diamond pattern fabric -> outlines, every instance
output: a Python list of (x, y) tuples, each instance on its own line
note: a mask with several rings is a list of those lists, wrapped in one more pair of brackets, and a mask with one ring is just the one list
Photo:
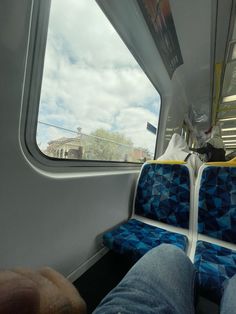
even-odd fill
[(189, 224), (190, 190), (190, 182), (189, 171), (186, 166), (179, 164), (152, 164), (147, 163), (143, 167), (138, 183), (135, 204), (135, 210), (136, 214), (171, 225), (184, 228), (188, 228)]
[(232, 277), (236, 272), (236, 252), (226, 248), (210, 243), (202, 241), (198, 241), (195, 256), (195, 265), (198, 271), (197, 279), (197, 283), (199, 288), (202, 293), (207, 296), (211, 300), (219, 303), (223, 293), (224, 282)]
[(186, 236), (172, 232), (170, 232), (160, 228), (146, 224), (135, 219), (128, 220), (128, 222), (109, 232), (106, 232), (103, 237), (104, 245), (110, 249), (120, 254), (128, 255), (130, 257), (135, 261), (136, 261), (151, 249), (163, 243), (166, 243), (175, 245), (185, 251), (188, 241)]
[(199, 202), (198, 225), (198, 232), (209, 236), (215, 238), (229, 242), (236, 243), (236, 167), (215, 167), (209, 166), (203, 170), (199, 193)]

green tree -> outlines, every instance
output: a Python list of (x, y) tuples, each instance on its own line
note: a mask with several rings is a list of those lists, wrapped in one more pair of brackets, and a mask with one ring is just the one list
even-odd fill
[(130, 153), (133, 149), (133, 145), (132, 140), (117, 132), (113, 132), (100, 128), (88, 135), (83, 138), (83, 144), (84, 149), (85, 159), (101, 160), (116, 161), (122, 161), (127, 160)]

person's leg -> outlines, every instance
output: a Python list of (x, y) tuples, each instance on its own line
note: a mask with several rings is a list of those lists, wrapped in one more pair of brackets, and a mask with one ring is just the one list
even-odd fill
[(129, 313), (142, 314), (158, 314), (162, 313), (169, 314), (190, 314), (194, 313), (194, 290), (195, 270), (193, 265), (183, 251), (172, 245), (165, 244), (153, 249), (146, 254), (135, 264), (123, 279), (102, 301), (93, 313), (98, 314), (119, 313), (125, 314)]
[(221, 308), (220, 313), (223, 314), (236, 314), (236, 275), (234, 275), (228, 282), (226, 285), (223, 296), (221, 302)]

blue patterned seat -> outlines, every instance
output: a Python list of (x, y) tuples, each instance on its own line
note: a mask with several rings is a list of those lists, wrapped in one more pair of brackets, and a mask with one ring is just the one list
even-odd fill
[(103, 239), (106, 246), (111, 249), (117, 253), (121, 254), (128, 255), (135, 261), (136, 261), (151, 249), (163, 243), (166, 243), (175, 245), (185, 251), (188, 241), (186, 236), (173, 232), (169, 232), (165, 230), (139, 221), (135, 219), (131, 219), (126, 223), (117, 228), (112, 231), (105, 233)]
[(236, 167), (224, 167), (208, 166), (203, 171), (200, 185), (199, 196), (198, 231), (200, 233), (208, 235), (208, 236), (232, 243), (236, 243)]
[[(155, 163), (148, 162), (143, 165), (137, 186), (134, 203), (134, 210), (135, 214), (144, 217), (170, 225), (183, 228), (188, 228), (189, 224), (190, 196), (190, 176), (188, 168), (184, 164)], [(105, 246), (119, 253), (129, 255), (135, 260), (139, 259), (143, 255), (152, 248), (164, 243), (170, 243), (175, 245), (186, 251), (188, 241), (187, 237), (181, 234), (170, 232), (160, 228), (141, 222), (135, 219), (132, 219), (116, 229), (104, 234), (103, 239)]]
[[(199, 191), (198, 214), (198, 232), (206, 236), (232, 243), (236, 243), (236, 167), (212, 166), (207, 166), (202, 173)], [(222, 285), (224, 280), (233, 276), (236, 272), (236, 252), (220, 246), (206, 242), (198, 241), (197, 246), (195, 260), (195, 264), (198, 270), (198, 284), (201, 291), (215, 301), (219, 301), (222, 294)], [(199, 239), (204, 239), (200, 234)]]
[(224, 281), (230, 279), (236, 272), (236, 251), (231, 250), (208, 242), (198, 241), (195, 256), (195, 265), (198, 270), (197, 282), (202, 294), (203, 294), (213, 301), (220, 303), (219, 302), (222, 296), (223, 289), (223, 285)]
[(160, 221), (177, 227), (188, 228), (189, 224), (190, 194), (190, 180), (188, 168), (184, 165), (180, 164), (158, 164), (146, 163), (141, 172), (137, 188), (135, 203), (135, 213), (141, 216), (147, 217), (156, 221)]

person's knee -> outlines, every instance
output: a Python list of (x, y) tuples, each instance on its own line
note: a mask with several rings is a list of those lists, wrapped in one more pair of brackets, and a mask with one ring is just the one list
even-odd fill
[(231, 279), (227, 280), (224, 284), (224, 291), (220, 306), (221, 310), (221, 314), (236, 313), (236, 303), (235, 299), (236, 281), (236, 275), (234, 275)]
[(133, 267), (134, 271), (140, 272), (140, 268), (148, 274), (149, 273), (155, 272), (159, 269), (160, 270), (177, 269), (183, 266), (187, 267), (189, 263), (190, 268), (192, 264), (186, 255), (182, 250), (172, 245), (168, 244), (163, 244), (159, 246), (152, 249), (143, 256)]
[(162, 244), (159, 246), (154, 248), (147, 253), (147, 254), (155, 256), (160, 256), (160, 258), (168, 259), (172, 256), (185, 258), (186, 256), (186, 254), (179, 248), (173, 245), (169, 244)]
[(176, 246), (171, 244), (166, 244), (164, 243), (160, 245), (159, 248), (163, 253), (164, 254), (179, 254), (183, 255), (184, 253), (181, 249)]
[(192, 272), (194, 267), (192, 263), (185, 253), (179, 248), (173, 245), (167, 244), (163, 244), (153, 249), (146, 254), (144, 256), (140, 261), (138, 267), (147, 268), (147, 264), (148, 265), (148, 269), (152, 270), (153, 269), (157, 270), (158, 269), (164, 272), (171, 270), (175, 272), (183, 271), (188, 272)]
[[(194, 267), (190, 260), (182, 250), (170, 244), (163, 244), (147, 252), (130, 270), (119, 284), (104, 300), (96, 313), (105, 313), (107, 308), (117, 308), (116, 312), (120, 312), (121, 306), (133, 304), (139, 309), (138, 313), (149, 313), (155, 303), (156, 309), (160, 308), (160, 312), (173, 313), (175, 308), (181, 308), (175, 313), (193, 313), (193, 307), (192, 300), (194, 276)], [(141, 311), (142, 307), (146, 309)], [(164, 311), (165, 304), (167, 307)], [(144, 301), (148, 299), (148, 303)]]

